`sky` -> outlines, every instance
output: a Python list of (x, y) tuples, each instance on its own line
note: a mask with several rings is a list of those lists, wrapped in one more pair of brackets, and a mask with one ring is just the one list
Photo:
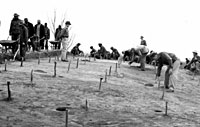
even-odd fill
[[(40, 19), (43, 25), (46, 21), (50, 28), (50, 19), (53, 19), (54, 11), (56, 11), (56, 27), (60, 24), (64, 15), (66, 20), (70, 20), (71, 24), (70, 36), (75, 35), (74, 43), (81, 43), (80, 49), (86, 52), (90, 51), (89, 47), (92, 46), (96, 49), (99, 49), (98, 43), (102, 43), (109, 52), (111, 46), (117, 48), (120, 52), (136, 46), (140, 44), (140, 36), (143, 36), (147, 43), (148, 48), (157, 52), (162, 52), (162, 51), (174, 53), (182, 60), (184, 61), (186, 57), (192, 58), (192, 51), (196, 50), (200, 53), (200, 41), (199, 37), (200, 33), (200, 7), (199, 9), (200, 1), (198, 0), (33, 0), (6, 0), (1, 3), (0, 14), (0, 19), (1, 23), (0, 30), (0, 39), (3, 40), (8, 39), (10, 23), (14, 13), (18, 13), (20, 19), (28, 18), (30, 22), (35, 25), (38, 19)], [(50, 40), (54, 40), (52, 32)]]

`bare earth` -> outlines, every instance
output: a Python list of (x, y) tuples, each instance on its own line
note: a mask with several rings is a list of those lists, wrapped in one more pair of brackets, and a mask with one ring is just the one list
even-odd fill
[[(20, 68), (20, 62), (14, 62), (8, 63), (6, 73), (4, 70), (4, 64), (0, 65), (1, 74), (0, 79), (0, 127), (65, 127), (65, 112), (57, 111), (56, 108), (61, 107), (67, 107), (69, 111), (68, 123), (70, 127), (200, 127), (200, 84), (198, 87), (198, 76), (193, 80), (186, 70), (180, 70), (174, 93), (165, 93), (164, 100), (161, 100), (162, 93), (162, 89), (158, 89), (158, 85), (155, 82), (155, 72), (152, 66), (147, 65), (147, 69), (144, 73), (137, 68), (138, 64), (134, 63), (131, 67), (126, 63), (123, 63), (120, 68), (117, 68), (117, 74), (115, 71), (115, 65), (116, 61), (100, 60), (93, 61), (93, 57), (90, 62), (79, 61), (79, 67), (76, 69), (76, 58), (74, 59), (70, 58), (72, 61), (69, 72), (67, 70), (69, 62), (65, 62), (57, 61), (57, 74), (54, 78), (54, 59), (52, 59), (50, 64), (48, 58), (41, 59), (39, 66), (37, 60), (28, 60), (24, 62), (24, 66)], [(102, 81), (101, 91), (99, 91), (99, 86), (100, 78), (104, 77), (106, 68), (108, 70), (112, 65), (112, 75), (107, 77), (107, 82)], [(7, 81), (11, 82), (10, 86), (12, 97), (12, 101), (6, 101), (7, 96)], [(164, 115), (165, 111), (166, 101), (168, 102), (168, 115)], [(89, 108), (87, 112), (85, 109), (85, 104), (86, 98), (89, 104)], [(30, 78), (32, 69), (34, 70), (33, 75), (33, 84), (31, 84)], [(153, 87), (144, 85), (150, 83), (154, 85)], [(161, 75), (164, 76), (164, 70)], [(160, 84), (163, 85), (163, 80)]]

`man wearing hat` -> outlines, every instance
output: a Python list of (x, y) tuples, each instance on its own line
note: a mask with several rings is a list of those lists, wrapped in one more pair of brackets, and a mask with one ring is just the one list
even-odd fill
[[(18, 17), (20, 16), (16, 13), (14, 13), (14, 17), (11, 22), (9, 31), (9, 35), (10, 35), (12, 40), (18, 40), (19, 38), (20, 32), (20, 28), (19, 24), (22, 23), (22, 19), (21, 21)], [(18, 48), (18, 44), (15, 43), (12, 48), (12, 52), (15, 53), (16, 52)]]
[(141, 36), (140, 38), (141, 40), (141, 44), (139, 45), (143, 45), (147, 46), (146, 42), (143, 38), (145, 37)]
[(200, 56), (198, 56), (198, 52), (196, 50), (194, 51), (193, 52), (193, 57), (191, 61), (184, 67), (189, 68), (191, 68), (191, 65), (194, 64), (194, 67), (191, 69), (194, 70), (199, 69), (199, 66), (198, 66), (200, 62)]
[(67, 59), (66, 52), (67, 54), (67, 50), (69, 43), (68, 39), (69, 37), (69, 26), (71, 25), (70, 21), (66, 21), (65, 24), (65, 26), (61, 31), (60, 35), (62, 47), (61, 60), (61, 61), (65, 62), (69, 61)]

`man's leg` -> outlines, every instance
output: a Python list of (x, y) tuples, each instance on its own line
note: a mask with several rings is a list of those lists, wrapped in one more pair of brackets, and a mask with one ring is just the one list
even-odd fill
[(169, 89), (169, 81), (170, 77), (169, 70), (170, 70), (169, 65), (165, 73), (164, 87), (167, 89)]

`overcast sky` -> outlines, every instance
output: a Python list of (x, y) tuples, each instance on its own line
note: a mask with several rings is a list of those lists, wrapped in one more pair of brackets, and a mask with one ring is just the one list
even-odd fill
[[(187, 57), (191, 58), (193, 49), (200, 52), (200, 41), (199, 37), (200, 33), (200, 0), (32, 0), (6, 0), (1, 3), (0, 14), (1, 25), (0, 28), (0, 40), (7, 39), (9, 32), (9, 26), (14, 13), (18, 13), (21, 19), (27, 18), (35, 25), (38, 19), (40, 19), (43, 25), (46, 21), (49, 24), (48, 18), (53, 18), (53, 13), (55, 9), (57, 13), (57, 20), (56, 27), (60, 24), (63, 15), (66, 13), (66, 19), (72, 23), (70, 34), (76, 34), (75, 43), (81, 43), (81, 49), (86, 52), (90, 51), (89, 46), (93, 46), (98, 50), (98, 43), (102, 43), (109, 51), (111, 46), (116, 47), (120, 52), (140, 44), (140, 36), (143, 35), (150, 50), (154, 50), (158, 52), (163, 51), (175, 53), (182, 61)], [(55, 39), (51, 33), (51, 40)]]

